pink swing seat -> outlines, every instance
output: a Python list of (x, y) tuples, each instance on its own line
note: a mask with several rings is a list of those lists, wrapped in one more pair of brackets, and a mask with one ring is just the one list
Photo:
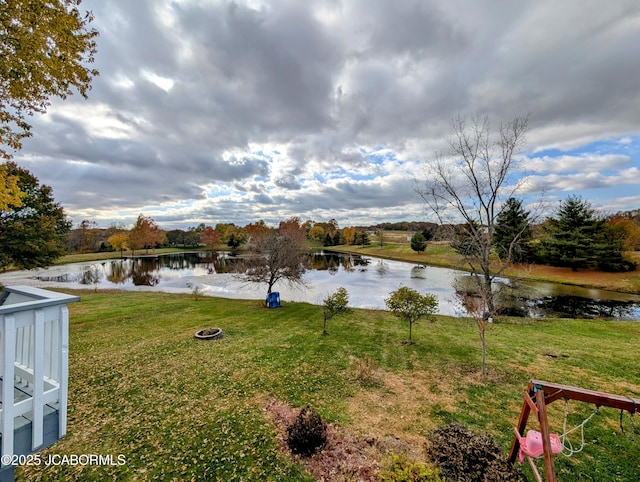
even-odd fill
[[(519, 461), (522, 465), (524, 458), (523, 454), (536, 458), (542, 456), (544, 452), (543, 445), (542, 435), (539, 431), (533, 430), (528, 430), (526, 437), (519, 437), (520, 449), (518, 455)], [(563, 449), (563, 445), (558, 434), (550, 434), (551, 453), (560, 453)]]

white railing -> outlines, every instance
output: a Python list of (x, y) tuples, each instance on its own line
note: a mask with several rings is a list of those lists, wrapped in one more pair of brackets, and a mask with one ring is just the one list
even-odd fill
[(16, 417), (26, 416), (32, 423), (31, 451), (37, 450), (43, 445), (45, 405), (53, 407), (59, 412), (58, 439), (66, 434), (68, 366), (68, 302), (80, 301), (78, 297), (26, 286), (5, 287), (0, 298), (0, 374), (2, 378), (0, 397), (0, 433), (2, 437), (2, 455), (14, 455), (14, 433)]

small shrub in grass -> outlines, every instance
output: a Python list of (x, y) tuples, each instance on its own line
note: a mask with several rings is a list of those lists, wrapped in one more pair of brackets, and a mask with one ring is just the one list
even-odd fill
[(326, 424), (322, 419), (320, 415), (309, 407), (305, 407), (296, 418), (294, 422), (287, 428), (287, 443), (292, 452), (304, 456), (310, 456), (326, 444), (327, 438), (327, 429)]
[(197, 301), (204, 295), (204, 291), (197, 285), (192, 284), (194, 283), (189, 282), (185, 285), (192, 290), (192, 294), (195, 300)]
[(421, 462), (409, 460), (405, 454), (391, 454), (390, 460), (385, 468), (381, 472), (378, 477), (379, 482), (444, 482), (444, 478), (441, 478), (439, 470), (428, 464)]
[(508, 464), (504, 455), (493, 439), (488, 435), (484, 434), (480, 435), (475, 434), (459, 423), (453, 423), (433, 431), (430, 436), (428, 453), (433, 464), (440, 469), (441, 475), (448, 481), (483, 482), (498, 481), (513, 482), (521, 480), (512, 466)]
[(368, 357), (362, 358), (352, 358), (352, 372), (354, 380), (363, 386), (374, 386), (379, 383), (379, 379), (377, 371), (372, 360)]

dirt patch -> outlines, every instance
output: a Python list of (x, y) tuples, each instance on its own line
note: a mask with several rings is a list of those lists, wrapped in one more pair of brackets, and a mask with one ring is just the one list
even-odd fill
[(342, 428), (331, 424), (327, 425), (327, 443), (321, 451), (309, 457), (302, 457), (291, 453), (286, 442), (286, 429), (295, 419), (299, 411), (286, 404), (272, 400), (265, 406), (265, 411), (269, 419), (275, 424), (278, 434), (278, 444), (281, 451), (303, 466), (316, 480), (325, 481), (345, 481), (354, 480), (366, 482), (371, 481), (376, 481), (380, 468), (379, 460), (381, 453), (375, 440), (359, 438)]
[(392, 453), (397, 454), (405, 454), (411, 458), (424, 458), (424, 444), (422, 439), (411, 443), (398, 437), (388, 436), (377, 437), (360, 435), (343, 427), (327, 424), (327, 443), (321, 451), (309, 457), (302, 457), (291, 453), (286, 441), (286, 434), (287, 428), (295, 419), (300, 411), (288, 405), (275, 400), (270, 400), (264, 409), (267, 416), (276, 426), (278, 436), (278, 444), (281, 451), (298, 463), (317, 480), (328, 482), (359, 481), (364, 482), (377, 481), (382, 462)]

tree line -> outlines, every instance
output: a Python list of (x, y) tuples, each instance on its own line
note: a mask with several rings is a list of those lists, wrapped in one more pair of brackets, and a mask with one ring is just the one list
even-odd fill
[[(120, 224), (101, 229), (95, 221), (84, 220), (69, 232), (66, 245), (68, 252), (84, 253), (106, 251), (135, 251), (169, 247), (180, 248), (200, 248), (219, 249), (224, 246), (232, 250), (237, 250), (258, 234), (271, 228), (262, 220), (242, 226), (231, 223), (218, 223), (212, 226), (202, 223), (186, 229), (176, 229), (164, 230), (151, 218), (141, 214), (131, 229)], [(340, 228), (336, 219), (325, 222), (317, 222), (310, 220), (300, 224), (307, 239), (317, 245), (327, 246), (346, 245), (369, 245), (370, 235), (364, 228), (348, 227)]]
[[(225, 246), (235, 251), (260, 234), (274, 230), (262, 220), (242, 226), (222, 222), (209, 227), (203, 223), (186, 229), (163, 230), (152, 218), (140, 214), (131, 229), (119, 224), (102, 229), (95, 221), (83, 220), (73, 229), (60, 204), (55, 202), (51, 188), (41, 184), (34, 175), (11, 160), (0, 166), (6, 180), (0, 193), (0, 268), (14, 267), (28, 269), (50, 265), (59, 257), (69, 252), (130, 251), (134, 254), (139, 251), (167, 247), (220, 249)], [(573, 269), (595, 268), (604, 271), (625, 271), (635, 269), (635, 265), (624, 253), (640, 249), (640, 210), (621, 212), (605, 216), (594, 209), (588, 201), (576, 196), (570, 196), (561, 202), (555, 214), (538, 223), (531, 222), (531, 213), (524, 209), (522, 199), (509, 198), (497, 216), (492, 237), (491, 255), (495, 259), (569, 267)], [(424, 229), (414, 234), (410, 246), (417, 251), (423, 251), (431, 239), (446, 239), (465, 258), (473, 262), (479, 258), (478, 239), (486, 240), (487, 230), (474, 221), (464, 224), (406, 223)], [(298, 221), (306, 240), (317, 245), (370, 245), (370, 232), (364, 227), (352, 226), (341, 228), (335, 218), (328, 221)], [(387, 227), (398, 226), (405, 227), (405, 223), (383, 224)]]
[[(533, 263), (561, 267), (568, 267), (574, 270), (592, 268), (607, 272), (633, 271), (637, 266), (625, 253), (640, 249), (640, 225), (630, 212), (621, 212), (607, 216), (600, 214), (594, 209), (589, 201), (575, 195), (570, 195), (560, 203), (554, 214), (536, 225), (531, 222), (531, 213), (524, 209), (522, 200), (510, 197), (496, 219), (491, 252), (494, 259), (501, 259), (519, 263)], [(477, 258), (477, 243), (473, 234), (482, 231), (475, 221), (462, 225), (456, 226), (451, 244), (460, 255), (467, 259)], [(412, 248), (415, 243), (412, 238)]]

